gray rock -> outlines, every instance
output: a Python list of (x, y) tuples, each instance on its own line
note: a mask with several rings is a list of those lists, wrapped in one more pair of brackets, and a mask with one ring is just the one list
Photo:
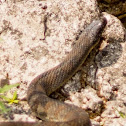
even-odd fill
[[(114, 101), (109, 101), (106, 103), (106, 107), (104, 112), (102, 113), (101, 118), (103, 118), (102, 122), (103, 121), (105, 126), (111, 125), (109, 126), (116, 126), (114, 125), (119, 126), (125, 126), (126, 122), (126, 112), (125, 114), (126, 110), (126, 107), (123, 102), (116, 100), (112, 100)], [(120, 114), (121, 113), (123, 114)]]

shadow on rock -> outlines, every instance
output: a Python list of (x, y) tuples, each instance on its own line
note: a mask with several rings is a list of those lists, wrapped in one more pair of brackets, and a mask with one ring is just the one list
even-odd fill
[(109, 66), (116, 63), (117, 61), (120, 57), (122, 53), (122, 47), (120, 43), (119, 42), (115, 42), (113, 43), (108, 43), (110, 44), (106, 46), (103, 50), (98, 53), (95, 59), (98, 67), (101, 68)]

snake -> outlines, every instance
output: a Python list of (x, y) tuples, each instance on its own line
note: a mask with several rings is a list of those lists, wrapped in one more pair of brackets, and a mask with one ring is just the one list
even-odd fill
[(101, 37), (101, 35), (107, 23), (107, 21), (105, 17), (101, 16), (99, 18), (92, 21), (92, 23), (87, 26), (81, 34), (75, 44), (71, 51), (69, 53), (61, 63), (55, 67), (42, 73), (36, 77), (32, 80), (28, 87), (27, 96), (27, 101), (33, 113), (40, 119), (44, 120), (45, 121), (32, 123), (26, 122), (16, 122), (18, 123), (10, 122), (0, 123), (0, 126), (52, 126), (90, 126), (91, 122), (89, 116), (86, 111), (74, 105), (71, 105), (55, 99), (50, 98), (50, 94), (55, 91), (62, 86), (78, 71), (81, 66), (85, 61), (92, 49), (98, 44)]

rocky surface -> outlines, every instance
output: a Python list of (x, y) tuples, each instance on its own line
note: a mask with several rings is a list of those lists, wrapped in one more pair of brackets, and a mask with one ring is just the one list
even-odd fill
[(119, 18), (124, 25), (126, 29), (126, 1), (124, 0), (98, 0), (99, 6), (102, 11), (108, 12), (108, 13), (113, 15)]
[[(37, 1), (31, 0), (27, 1), (19, 0), (9, 0), (5, 1), (0, 0), (0, 62), (1, 60), (0, 69), (0, 80), (4, 80), (0, 82), (1, 86), (2, 85), (7, 82), (11, 84), (16, 83), (20, 83), (20, 87), (16, 89), (18, 93), (18, 97), (21, 101), (16, 105), (10, 105), (12, 111), (7, 115), (5, 114), (0, 116), (2, 120), (8, 119), (9, 120), (30, 120), (32, 121), (37, 120), (33, 117), (31, 117), (31, 113), (28, 106), (24, 100), (26, 100), (26, 95), (27, 87), (31, 80), (37, 75), (59, 64), (71, 50), (75, 43), (80, 33), (93, 19), (97, 18), (100, 14), (98, 6), (96, 0), (88, 0), (90, 1), (82, 0), (70, 0), (72, 1), (65, 0)], [(63, 93), (69, 95), (69, 97), (65, 102), (76, 105), (84, 109), (89, 113), (92, 120), (92, 124), (95, 125), (115, 126), (116, 123), (120, 126), (126, 123), (126, 118), (121, 116), (120, 111), (125, 115), (126, 109), (126, 70), (126, 33), (125, 29), (119, 20), (115, 17), (109, 14), (105, 13), (103, 14), (108, 18), (108, 23), (104, 31), (102, 38), (103, 38), (100, 45), (92, 51), (87, 60), (84, 64), (82, 68), (83, 73), (79, 72), (61, 89)], [(8, 76), (9, 82), (6, 80), (6, 76)], [(20, 117), (17, 119), (18, 115)]]

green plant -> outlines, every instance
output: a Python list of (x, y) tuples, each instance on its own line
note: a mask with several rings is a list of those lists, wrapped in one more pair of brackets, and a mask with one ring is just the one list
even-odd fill
[(126, 113), (119, 111), (115, 108), (116, 112), (117, 110), (118, 112), (120, 116), (120, 117), (125, 118), (126, 118)]
[(0, 113), (5, 113), (9, 111), (11, 109), (6, 108), (3, 102), (0, 101)]
[(9, 103), (10, 104), (14, 103), (18, 103), (20, 101), (18, 100), (17, 99), (17, 94), (16, 90), (13, 94), (13, 96), (7, 96), (9, 97), (5, 96), (5, 93), (11, 89), (11, 88), (19, 86), (19, 84), (14, 84), (12, 85), (5, 85), (4, 87), (0, 88), (0, 97), (2, 100), (0, 102), (0, 111), (3, 113), (5, 113), (9, 111), (11, 109), (7, 109), (4, 104), (3, 102), (5, 101)]
[(122, 118), (126, 118), (126, 113), (124, 113), (120, 111), (118, 111), (120, 115)]

